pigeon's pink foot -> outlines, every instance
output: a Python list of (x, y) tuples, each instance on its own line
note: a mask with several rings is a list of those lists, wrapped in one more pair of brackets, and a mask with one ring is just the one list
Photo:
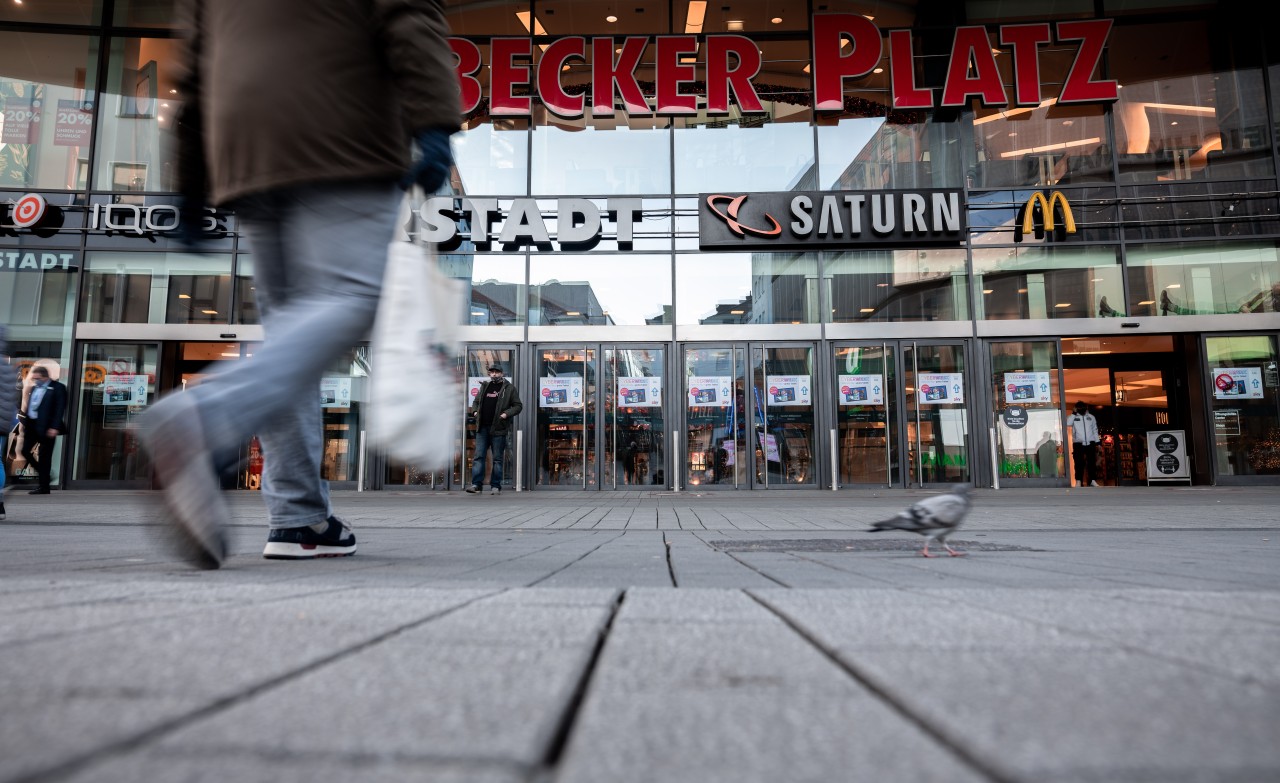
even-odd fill
[(968, 553), (953, 550), (949, 547), (947, 547), (947, 550), (952, 557), (963, 557)]
[(932, 554), (928, 552), (927, 548), (921, 551), (921, 556), (928, 558), (933, 558), (938, 556)]

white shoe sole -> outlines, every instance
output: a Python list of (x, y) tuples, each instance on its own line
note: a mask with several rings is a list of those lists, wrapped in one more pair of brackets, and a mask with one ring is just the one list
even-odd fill
[(356, 544), (345, 546), (314, 545), (308, 546), (294, 543), (268, 542), (263, 550), (263, 557), (269, 559), (311, 559), (329, 557), (340, 557), (353, 555), (357, 548)]

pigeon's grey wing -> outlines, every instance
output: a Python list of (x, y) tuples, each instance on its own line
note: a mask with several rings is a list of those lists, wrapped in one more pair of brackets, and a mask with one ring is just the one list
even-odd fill
[(932, 526), (949, 527), (957, 525), (964, 517), (968, 510), (969, 504), (968, 500), (962, 496), (953, 494), (945, 494), (924, 499), (913, 505), (911, 509), (913, 515)]

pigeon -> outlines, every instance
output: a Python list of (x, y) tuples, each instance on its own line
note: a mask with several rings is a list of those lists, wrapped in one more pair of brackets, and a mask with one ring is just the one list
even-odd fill
[(970, 509), (970, 501), (968, 495), (971, 484), (955, 484), (948, 493), (924, 499), (915, 503), (892, 518), (872, 524), (870, 531), (901, 530), (913, 532), (925, 537), (926, 541), (921, 554), (925, 557), (935, 557), (929, 551), (929, 543), (935, 539), (941, 542), (951, 556), (963, 556), (963, 552), (957, 552), (946, 543), (946, 538), (956, 531)]

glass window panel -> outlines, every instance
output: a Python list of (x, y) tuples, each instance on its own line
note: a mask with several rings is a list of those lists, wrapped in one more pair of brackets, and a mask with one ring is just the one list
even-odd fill
[[(529, 35), (532, 20), (529, 16), (530, 4), (529, 0), (452, 0), (448, 3), (447, 20), (453, 36), (476, 35), (509, 37)], [(558, 9), (550, 15), (543, 14), (538, 20), (539, 24), (559, 17), (560, 13)], [(544, 28), (548, 33), (558, 35), (563, 34), (555, 23)]]
[(525, 255), (484, 254), (455, 252), (440, 254), (441, 267), (448, 276), (467, 281), (469, 285), (469, 308), (466, 314), (466, 322), (472, 325), (517, 325), (525, 323), (527, 311), (525, 264)]
[(538, 106), (536, 123), (532, 135), (532, 191), (538, 195), (575, 195), (652, 194), (669, 193), (671, 188), (669, 120), (663, 117), (629, 117), (621, 110), (612, 118), (590, 117), (560, 118)]
[(527, 121), (498, 119), (491, 122), (473, 121), (460, 133), (453, 136), (451, 142), (460, 183), (460, 195), (513, 196), (526, 194), (528, 187), (528, 137)]
[(241, 254), (236, 257), (236, 272), (232, 323), (241, 324), (257, 324), (261, 322), (257, 301), (255, 281), (253, 275), (254, 270), (252, 257), (246, 254)]
[(830, 322), (963, 320), (968, 317), (965, 263), (965, 252), (961, 249), (932, 249), (928, 250), (856, 251), (828, 254), (824, 257), (823, 276), (830, 309)]
[(60, 0), (53, 2), (42, 0), (38, 2), (29, 0), (21, 3), (10, 0), (0, 4), (0, 21), (35, 23), (79, 24), (98, 24), (101, 20), (102, 0)]
[(93, 187), (100, 190), (125, 191), (172, 191), (176, 189), (176, 143), (173, 132), (173, 121), (181, 104), (176, 86), (178, 41), (152, 38), (112, 38), (107, 77), (107, 89), (100, 115), (99, 142)]
[(1106, 247), (1066, 248), (1055, 245), (1006, 248), (975, 248), (973, 252), (978, 318), (994, 320), (1107, 317), (1119, 317), (1127, 314), (1123, 305), (1123, 285), (1116, 250)]
[(708, 253), (677, 255), (677, 323), (684, 325), (707, 324), (794, 324), (818, 322), (817, 254), (794, 253)]
[(116, 0), (114, 8), (115, 25), (126, 27), (146, 27), (165, 28), (174, 26), (176, 0)]
[[(1256, 46), (1237, 36), (1220, 35), (1218, 26), (1202, 20), (1116, 27), (1109, 42), (1109, 51), (1120, 54), (1114, 58), (1114, 75), (1123, 87), (1113, 112), (1122, 183), (1270, 176), (1273, 172), (1261, 68), (1249, 66), (1258, 60)], [(1221, 66), (1229, 62), (1237, 67), (1232, 71)]]
[(81, 294), (80, 311), (83, 322), (125, 323), (227, 323), (231, 298), (231, 259), (229, 255), (163, 253), (140, 254), (96, 252), (87, 254), (85, 269), (87, 277)]
[[(857, 189), (961, 187), (961, 159), (957, 124), (924, 122), (922, 113), (894, 112), (889, 116), (862, 116), (846, 113), (832, 124), (826, 119), (818, 128), (819, 158), (821, 162), (821, 188), (853, 190)], [(919, 114), (920, 122), (906, 122)]]
[(1091, 18), (1094, 14), (1094, 0), (1021, 0), (1016, 3), (1010, 3), (1003, 0), (967, 0), (964, 4), (967, 24), (980, 24), (984, 23), (1003, 24), (1016, 21), (1031, 21), (1035, 22), (1053, 19), (1076, 18)]
[(1273, 245), (1196, 246), (1180, 244), (1130, 246), (1127, 256), (1129, 291), (1131, 302), (1129, 315), (1136, 316), (1280, 312), (1280, 254)]
[(757, 0), (731, 4), (719, 2), (690, 2), (686, 0), (676, 0), (674, 7), (673, 32), (694, 34), (763, 33), (784, 31), (805, 30), (808, 26), (805, 4), (792, 2), (788, 0)]
[(535, 325), (579, 325), (583, 324), (658, 325), (670, 323), (671, 265), (670, 255), (535, 255), (530, 258), (530, 324)]
[(1206, 372), (1210, 373), (1210, 383), (1214, 384), (1213, 372), (1220, 369), (1245, 368), (1259, 383), (1258, 391), (1245, 392), (1248, 396), (1235, 396), (1232, 389), (1221, 390), (1215, 385), (1212, 399), (1216, 466), (1218, 475), (1280, 475), (1280, 384), (1276, 380), (1278, 376), (1276, 339), (1271, 336), (1206, 337)]
[(93, 126), (94, 90), (98, 41), (97, 37), (0, 31), (0, 187), (20, 189), (45, 189), (72, 190), (86, 188), (89, 150)]
[(79, 263), (78, 254), (74, 254), (73, 259), (64, 270), (61, 265), (48, 269), (0, 269), (0, 322), (13, 326), (58, 327), (54, 330), (38, 329), (30, 334), (42, 333), (41, 339), (54, 339), (52, 335), (70, 332)]

